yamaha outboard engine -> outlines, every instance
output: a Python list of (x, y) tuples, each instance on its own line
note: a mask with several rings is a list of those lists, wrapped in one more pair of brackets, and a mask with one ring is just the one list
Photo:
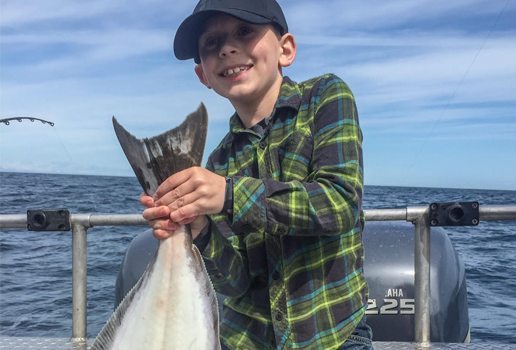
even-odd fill
[[(373, 329), (374, 341), (414, 341), (414, 314), (415, 309), (414, 296), (414, 227), (411, 223), (389, 222), (366, 222), (363, 238), (365, 252), (364, 269), (369, 288), (369, 297), (367, 313), (367, 322)], [(435, 342), (463, 342), (469, 340), (469, 326), (466, 281), (464, 265), (454, 249), (448, 236), (442, 228), (433, 226), (430, 237), (430, 266), (431, 324), (430, 341)]]
[[(365, 253), (364, 271), (369, 285), (369, 298), (367, 314), (367, 323), (373, 328), (373, 340), (378, 341), (414, 341), (414, 226), (408, 223), (392, 222), (367, 222), (363, 236)], [(463, 342), (468, 339), (469, 327), (466, 284), (464, 266), (443, 229), (433, 227), (431, 234), (430, 286), (431, 290), (431, 342)], [(136, 237), (128, 248), (120, 268), (115, 289), (115, 307), (119, 303), (140, 277), (153, 257), (158, 247), (158, 243), (149, 229)]]

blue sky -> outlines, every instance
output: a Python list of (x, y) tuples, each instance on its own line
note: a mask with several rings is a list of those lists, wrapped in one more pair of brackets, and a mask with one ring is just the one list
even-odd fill
[[(297, 82), (329, 71), (338, 75), (350, 85), (356, 97), (364, 139), (365, 185), (384, 185), (503, 189), (516, 189), (516, 0), (504, 0), (402, 1), (280, 0), (298, 47), (296, 62), (284, 72)], [(176, 61), (171, 50), (173, 36), (179, 24), (193, 9), (196, 2), (185, 0), (87, 1), (65, 0), (0, 0), (0, 118), (23, 116), (39, 117), (54, 122), (55, 127), (31, 122), (0, 124), (0, 171), (14, 171), (114, 175), (133, 175), (114, 134), (110, 119), (113, 115), (130, 131), (138, 137), (152, 136), (176, 126), (203, 101), (207, 105), (210, 120), (206, 153), (210, 152), (226, 132), (232, 109), (230, 104), (200, 84), (193, 72), (193, 61)]]

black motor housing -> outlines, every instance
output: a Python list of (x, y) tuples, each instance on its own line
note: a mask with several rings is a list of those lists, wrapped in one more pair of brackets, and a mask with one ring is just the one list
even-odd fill
[[(374, 341), (414, 341), (414, 225), (402, 222), (367, 222), (363, 236), (365, 253), (364, 270), (369, 286), (369, 298), (367, 314), (367, 323), (372, 327)], [(443, 229), (433, 227), (431, 233), (431, 260), (430, 264), (431, 312), (431, 342), (463, 342), (468, 339), (469, 329), (466, 283), (464, 266)], [(117, 278), (115, 290), (115, 305), (118, 305), (125, 295), (136, 283), (154, 256), (158, 246), (158, 242), (149, 230), (139, 234), (130, 244), (123, 259)]]

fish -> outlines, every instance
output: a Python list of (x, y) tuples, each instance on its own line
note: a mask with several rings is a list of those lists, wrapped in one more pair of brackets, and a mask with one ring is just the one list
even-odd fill
[[(189, 225), (182, 225), (168, 238), (160, 241), (156, 256), (138, 281), (119, 304), (93, 342), (90, 350), (171, 350), (175, 349), (216, 350), (220, 349), (218, 304), (215, 290), (208, 274), (201, 254), (193, 242)], [(162, 134), (141, 140), (128, 133), (113, 116), (114, 129), (123, 150), (145, 193), (152, 195), (160, 184), (169, 176), (188, 167), (200, 164), (205, 144), (207, 127), (207, 110), (202, 103), (197, 110), (189, 115), (181, 125)]]

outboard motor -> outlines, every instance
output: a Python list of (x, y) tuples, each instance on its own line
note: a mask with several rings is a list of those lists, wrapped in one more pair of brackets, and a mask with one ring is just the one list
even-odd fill
[[(414, 279), (414, 227), (411, 223), (397, 222), (366, 222), (363, 238), (365, 254), (364, 266), (365, 276), (369, 286), (369, 296), (367, 313), (367, 322), (373, 330), (374, 341), (398, 341), (411, 342), (415, 340), (414, 330), (415, 296)], [(453, 247), (449, 238), (441, 227), (433, 227), (430, 236), (430, 293), (431, 297), (430, 334), (430, 342), (464, 342), (469, 340), (469, 325), (466, 282), (464, 265)]]
[(135, 236), (129, 245), (122, 260), (115, 285), (115, 301), (114, 305), (116, 309), (125, 296), (133, 287), (144, 273), (148, 265), (154, 258), (157, 252), (159, 245), (159, 241), (154, 237), (151, 228)]
[[(366, 279), (369, 285), (369, 297), (367, 313), (367, 323), (373, 328), (373, 341), (414, 341), (414, 226), (408, 223), (392, 222), (367, 222), (363, 236), (365, 255), (364, 269)], [(466, 284), (464, 266), (443, 229), (434, 227), (431, 233), (430, 287), (431, 291), (431, 333), (430, 337), (432, 342), (463, 342), (468, 339), (469, 327)], [(135, 237), (127, 249), (118, 274), (115, 289), (115, 305), (116, 307), (126, 294), (136, 283), (157, 251), (158, 241), (152, 236), (152, 231), (148, 230)], [(223, 296), (219, 294), (219, 305), (222, 305)]]

